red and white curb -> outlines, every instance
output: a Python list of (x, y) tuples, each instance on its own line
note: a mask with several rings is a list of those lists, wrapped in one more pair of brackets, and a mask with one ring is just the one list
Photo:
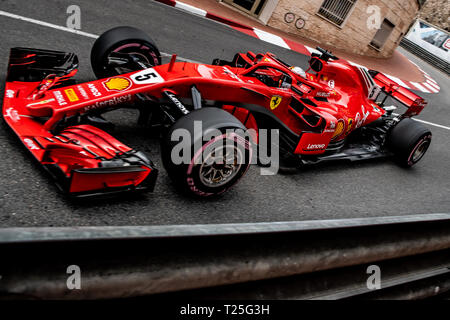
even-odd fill
[[(174, 0), (154, 0), (169, 5), (196, 15), (224, 23), (236, 30), (259, 39), (266, 42), (282, 47), (286, 49), (295, 51), (308, 56), (313, 52), (318, 52), (317, 50), (297, 42), (276, 35), (262, 30), (244, 25), (232, 20), (225, 18), (188, 4)], [(422, 73), (426, 80), (420, 83), (400, 79), (396, 77), (385, 73), (386, 76), (400, 85), (408, 89), (417, 90), (426, 93), (438, 93), (440, 90), (438, 83), (428, 74), (416, 65)], [(351, 61), (347, 61), (351, 64), (357, 66), (362, 67), (367, 69), (367, 67), (358, 64)]]

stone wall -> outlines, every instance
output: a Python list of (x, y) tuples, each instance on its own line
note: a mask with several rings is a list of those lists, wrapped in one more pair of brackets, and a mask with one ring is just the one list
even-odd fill
[(446, 0), (427, 0), (423, 7), (420, 11), (418, 16), (422, 19), (447, 31), (450, 32), (450, 1)]
[[(322, 43), (330, 48), (338, 48), (349, 52), (367, 56), (380, 57), (390, 57), (398, 45), (398, 41), (401, 35), (405, 33), (417, 14), (419, 8), (417, 0), (357, 0), (352, 10), (343, 25), (340, 27), (324, 19), (316, 14), (324, 0), (279, 0), (277, 5), (270, 18), (267, 24), (271, 26), (296, 35)], [(368, 28), (367, 21), (372, 14), (367, 12), (367, 8), (372, 5), (377, 5), (380, 9), (382, 22), (385, 17), (396, 26), (385, 43), (380, 50), (378, 50), (369, 45), (377, 30)], [(285, 14), (289, 12), (295, 14), (295, 19), (302, 18), (306, 23), (302, 29), (296, 29), (295, 22), (289, 23), (285, 23)]]

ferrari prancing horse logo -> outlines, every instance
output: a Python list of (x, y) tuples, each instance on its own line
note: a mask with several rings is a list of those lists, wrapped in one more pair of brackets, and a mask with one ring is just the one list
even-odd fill
[(273, 110), (278, 107), (282, 100), (282, 97), (278, 96), (274, 96), (271, 98), (270, 105), (271, 110)]

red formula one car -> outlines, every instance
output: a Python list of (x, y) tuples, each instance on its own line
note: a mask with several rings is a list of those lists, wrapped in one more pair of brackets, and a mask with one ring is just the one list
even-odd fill
[[(380, 73), (353, 66), (318, 47), (320, 54), (312, 54), (307, 71), (287, 64), (272, 54), (237, 53), (232, 61), (215, 59), (211, 65), (175, 61), (175, 54), (168, 64), (162, 65), (159, 51), (150, 37), (140, 30), (129, 27), (117, 27), (106, 32), (96, 40), (91, 53), (92, 66), (98, 80), (85, 83), (76, 83), (73, 78), (77, 70), (78, 61), (75, 54), (47, 50), (12, 48), (3, 104), (3, 115), (5, 120), (32, 154), (54, 177), (61, 189), (76, 197), (82, 197), (153, 188), (158, 170), (144, 154), (123, 144), (101, 129), (107, 122), (101, 114), (120, 107), (137, 108), (140, 112), (138, 123), (162, 128), (162, 157), (164, 166), (177, 186), (194, 195), (207, 196), (223, 193), (245, 174), (250, 164), (252, 149), (258, 142), (258, 129), (279, 129), (280, 162), (285, 166), (297, 166), (331, 160), (346, 159), (354, 160), (393, 156), (404, 166), (411, 166), (421, 159), (431, 142), (431, 131), (409, 118), (419, 114), (426, 104), (422, 98), (398, 85)], [(177, 128), (192, 134), (190, 162), (176, 163), (171, 156), (176, 146), (173, 135)], [(408, 110), (402, 115), (393, 114), (394, 106), (386, 106), (386, 97), (404, 104)], [(223, 134), (207, 140), (202, 137), (213, 128)], [(254, 129), (251, 141), (239, 133), (246, 129)], [(195, 135), (195, 121), (201, 121), (202, 136)], [(213, 145), (226, 147), (218, 158), (217, 148), (207, 148)], [(385, 98), (378, 102), (381, 93)], [(201, 153), (203, 161), (197, 161)]]

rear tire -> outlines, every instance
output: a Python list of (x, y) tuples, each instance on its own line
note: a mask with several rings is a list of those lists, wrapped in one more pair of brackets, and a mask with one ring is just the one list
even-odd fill
[[(134, 27), (120, 26), (109, 30), (102, 34), (95, 42), (91, 51), (91, 62), (92, 68), (96, 76), (100, 79), (118, 75), (125, 72), (118, 73), (115, 68), (111, 67), (108, 63), (108, 57), (112, 52), (125, 53), (134, 53), (141, 57), (143, 61), (149, 65), (149, 67), (159, 65), (161, 64), (161, 60), (160, 53), (154, 41), (143, 31)], [(130, 70), (129, 72), (138, 70)]]
[[(239, 120), (224, 110), (217, 108), (208, 107), (193, 111), (176, 122), (161, 141), (161, 153), (164, 167), (176, 187), (189, 195), (200, 197), (208, 197), (224, 193), (239, 181), (246, 173), (250, 165), (252, 153), (252, 144), (238, 132), (231, 133), (226, 131), (239, 129), (245, 131), (246, 129)], [(175, 163), (172, 158), (172, 150), (182, 141), (171, 141), (172, 134), (178, 129), (185, 129), (191, 138), (188, 148), (190, 152), (187, 163)], [(220, 134), (208, 141), (203, 141), (203, 135), (216, 128)], [(202, 125), (201, 137), (194, 130), (194, 121), (201, 121)], [(210, 165), (208, 161), (215, 157), (219, 160)], [(221, 156), (216, 156), (220, 150)]]
[(432, 135), (430, 130), (419, 123), (409, 118), (405, 118), (398, 123), (390, 132), (387, 138), (387, 147), (393, 152), (398, 163), (405, 167), (410, 167), (420, 161), (426, 152), (431, 142)]

